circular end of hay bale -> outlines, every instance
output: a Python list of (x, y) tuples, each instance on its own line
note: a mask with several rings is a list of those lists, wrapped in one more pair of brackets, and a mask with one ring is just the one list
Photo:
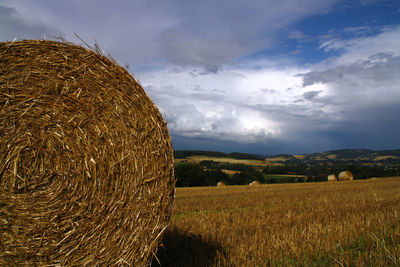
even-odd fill
[(142, 266), (149, 264), (170, 218), (174, 196), (173, 155), (171, 143), (167, 128), (158, 110), (138, 83), (125, 70), (109, 59), (97, 53), (79, 46), (61, 42), (30, 40), (26, 41), (0, 43), (0, 249), (0, 265), (19, 265), (40, 266), (53, 264), (73, 266), (115, 266), (119, 265)]
[(217, 183), (217, 186), (225, 186), (227, 185), (223, 182), (221, 181)]
[(354, 179), (353, 174), (349, 171), (343, 171), (339, 173), (338, 180), (341, 181), (345, 181), (352, 180)]

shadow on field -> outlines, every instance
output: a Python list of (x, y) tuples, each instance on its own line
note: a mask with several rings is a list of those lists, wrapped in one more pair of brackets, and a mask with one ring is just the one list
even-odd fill
[(201, 236), (188, 233), (183, 233), (175, 228), (167, 229), (162, 240), (163, 246), (160, 247), (156, 255), (160, 263), (154, 257), (151, 267), (167, 267), (171, 266), (175, 267), (184, 266), (200, 267), (207, 266), (213, 263), (218, 253), (222, 253), (222, 249), (220, 245), (213, 241), (205, 240)]

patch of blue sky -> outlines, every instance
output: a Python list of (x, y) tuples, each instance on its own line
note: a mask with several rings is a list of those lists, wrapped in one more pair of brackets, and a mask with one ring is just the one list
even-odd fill
[(326, 59), (338, 56), (343, 52), (343, 49), (324, 49), (322, 44), (328, 40), (346, 40), (359, 37), (372, 36), (377, 34), (385, 28), (400, 24), (400, 1), (379, 1), (366, 4), (362, 4), (357, 1), (352, 1), (351, 4), (341, 4), (329, 12), (325, 12), (318, 15), (311, 16), (298, 21), (279, 34), (276, 39), (275, 45), (239, 59), (244, 60), (264, 59), (283, 63), (287, 63), (289, 58), (291, 64), (305, 65), (318, 63)]
[(346, 29), (363, 29), (363, 31), (358, 31), (358, 33), (364, 33), (368, 34), (367, 28), (373, 29), (379, 27), (400, 24), (400, 1), (396, 0), (397, 1), (382, 1), (368, 5), (352, 6), (339, 6), (331, 12), (309, 17), (297, 22), (293, 27), (294, 28), (299, 30), (308, 36), (312, 36), (316, 37), (332, 32), (352, 33)]

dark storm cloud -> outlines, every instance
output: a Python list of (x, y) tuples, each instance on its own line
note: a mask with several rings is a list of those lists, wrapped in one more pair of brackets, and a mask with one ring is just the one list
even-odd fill
[(44, 24), (38, 20), (34, 20), (32, 21), (23, 19), (23, 17), (13, 8), (3, 6), (0, 0), (0, 40), (5, 41), (12, 41), (19, 38), (30, 39), (34, 38), (39, 39), (43, 38), (45, 34), (50, 35), (56, 36), (59, 32), (53, 28)]
[(175, 1), (176, 17), (180, 18), (181, 23), (176, 27), (165, 32), (160, 36), (161, 50), (167, 61), (180, 65), (200, 65), (214, 71), (223, 64), (230, 63), (239, 57), (251, 54), (261, 49), (265, 49), (272, 46), (276, 41), (278, 31), (299, 18), (309, 15), (332, 6), (336, 1), (328, 0), (315, 2), (310, 0), (303, 1), (301, 7), (294, 0), (272, 1), (263, 1), (259, 0), (249, 1), (208, 1)]
[(370, 108), (354, 110), (350, 113), (347, 119), (336, 123), (330, 127), (320, 129), (313, 134), (323, 137), (328, 142), (342, 148), (363, 148), (378, 149), (391, 149), (400, 147), (400, 139), (398, 138), (400, 133), (400, 124), (397, 123), (400, 112), (400, 105), (396, 104), (390, 104), (392, 105), (378, 106), (370, 106)]
[(303, 94), (303, 95), (305, 99), (311, 100), (315, 98), (321, 91), (310, 91)]
[[(319, 1), (305, 0), (300, 6), (296, 0), (268, 1), (261, 0), (247, 1), (214, 1), (210, 0), (202, 1), (184, 1), (176, 0), (168, 1), (140, 0), (132, 2), (120, 0), (108, 1), (103, 0), (93, 1), (35, 1), (19, 0), (17, 1), (5, 1), (11, 9), (6, 10), (7, 15), (3, 17), (4, 24), (3, 30), (14, 34), (13, 38), (26, 38), (27, 32), (38, 33), (54, 33), (53, 27), (62, 32), (64, 37), (70, 40), (79, 42), (74, 36), (75, 32), (90, 44), (95, 39), (109, 52), (124, 63), (136, 64), (135, 66), (158, 64), (168, 64), (184, 66), (203, 66), (206, 70), (216, 72), (222, 65), (233, 62), (241, 57), (253, 54), (262, 49), (267, 49), (276, 43), (280, 31), (290, 24), (304, 17), (331, 8), (338, 0), (323, 0)], [(28, 17), (42, 19), (37, 25), (32, 26), (24, 20)]]

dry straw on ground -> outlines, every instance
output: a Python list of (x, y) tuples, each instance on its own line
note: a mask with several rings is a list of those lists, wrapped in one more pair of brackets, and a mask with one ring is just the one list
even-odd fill
[(0, 43), (0, 266), (40, 265), (96, 266), (144, 266), (149, 264), (170, 218), (174, 195), (173, 154), (167, 127), (158, 110), (138, 83), (125, 70), (103, 55), (76, 45), (60, 42), (31, 40), (27, 41)]
[(354, 179), (353, 174), (349, 171), (343, 171), (339, 173), (338, 178), (339, 181), (345, 181), (352, 180)]

